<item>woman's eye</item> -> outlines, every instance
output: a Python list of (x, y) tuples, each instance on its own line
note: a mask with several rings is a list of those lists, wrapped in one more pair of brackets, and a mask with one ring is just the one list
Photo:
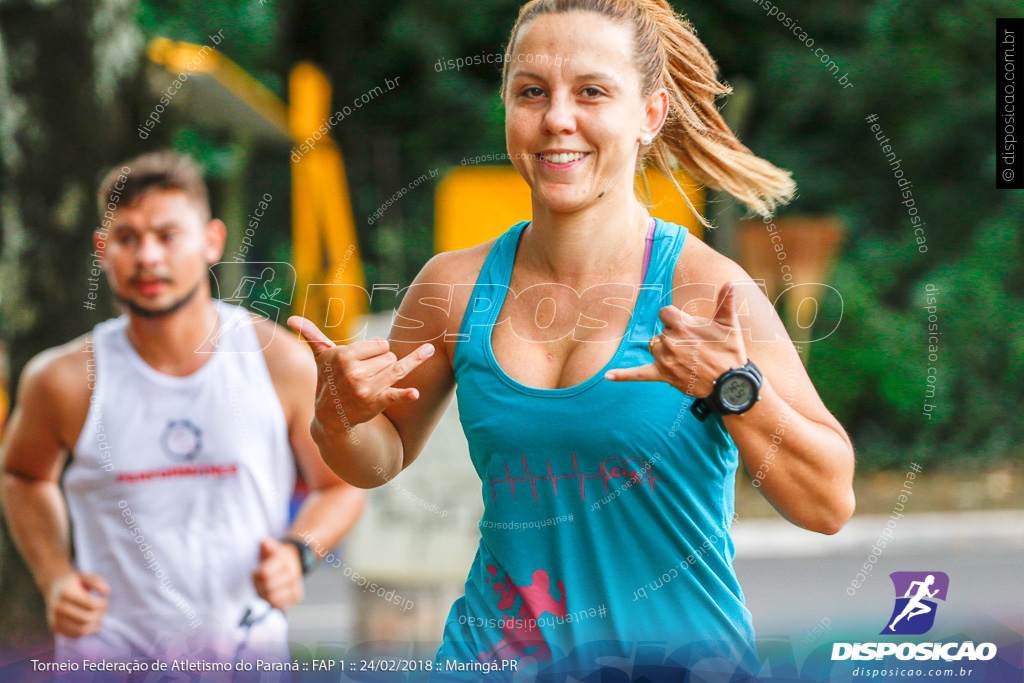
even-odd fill
[(586, 87), (583, 92), (586, 96), (591, 97), (596, 97), (601, 95), (602, 93), (598, 88), (594, 87)]
[(526, 97), (537, 97), (542, 96), (543, 92), (540, 88), (535, 86), (531, 86), (524, 89), (521, 94)]

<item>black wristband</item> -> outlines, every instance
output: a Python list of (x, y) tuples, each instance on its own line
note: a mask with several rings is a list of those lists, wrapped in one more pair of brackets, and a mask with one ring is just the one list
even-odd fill
[[(752, 408), (761, 399), (760, 390), (764, 380), (761, 372), (749, 358), (747, 362), (743, 367), (727, 370), (712, 383), (712, 392), (704, 398), (697, 398), (691, 405), (691, 412), (700, 422), (704, 422), (711, 414), (728, 415), (736, 415), (744, 413)], [(726, 381), (732, 380), (737, 376), (744, 377), (752, 386), (752, 399), (747, 405), (738, 407), (725, 404), (721, 395), (721, 390)]]
[(316, 556), (314, 551), (307, 544), (300, 540), (290, 537), (281, 538), (282, 543), (290, 544), (296, 547), (299, 553), (302, 570), (303, 575), (308, 574), (311, 569), (315, 566), (316, 560)]

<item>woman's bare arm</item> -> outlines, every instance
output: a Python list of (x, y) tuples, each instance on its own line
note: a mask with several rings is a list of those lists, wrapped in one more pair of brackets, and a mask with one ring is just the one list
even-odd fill
[[(425, 265), (403, 297), (388, 340), (367, 340), (339, 347), (332, 344), (312, 323), (294, 317), (288, 322), (310, 342), (318, 367), (317, 407), (310, 430), (324, 460), (340, 478), (363, 489), (380, 486), (398, 474), (418, 457), (449, 403), (455, 383), (451, 362), (444, 343), (456, 289), (448, 278), (462, 270), (459, 253), (437, 254)], [(433, 355), (424, 355), (429, 346)]]

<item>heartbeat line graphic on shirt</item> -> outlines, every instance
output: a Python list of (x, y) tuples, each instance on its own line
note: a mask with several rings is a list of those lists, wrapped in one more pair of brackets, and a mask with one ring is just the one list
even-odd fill
[[(549, 457), (547, 467), (547, 476), (536, 476), (530, 470), (524, 452), (523, 457), (523, 477), (514, 477), (507, 462), (505, 466), (505, 479), (490, 478), (492, 485), (492, 497), (496, 504), (497, 484), (508, 484), (514, 500), (516, 499), (515, 483), (528, 482), (531, 488), (536, 503), (538, 503), (536, 481), (550, 481), (556, 498), (558, 494), (558, 479), (569, 479), (578, 481), (581, 499), (585, 501), (585, 484), (588, 479), (602, 480), (607, 494), (609, 481), (613, 479), (624, 478), (629, 480), (628, 486), (640, 483), (648, 483), (653, 494), (655, 481), (668, 481), (653, 476), (653, 464), (643, 465), (642, 461), (636, 458), (631, 458), (624, 461), (616, 457), (608, 458), (601, 462), (596, 475), (582, 475), (577, 462), (575, 450), (573, 454), (571, 474), (555, 475)], [(637, 463), (638, 467), (634, 469), (629, 468), (629, 463)]]

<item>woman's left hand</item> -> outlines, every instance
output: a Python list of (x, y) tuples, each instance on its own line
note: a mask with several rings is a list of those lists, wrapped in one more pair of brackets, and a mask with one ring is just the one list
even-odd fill
[(716, 314), (710, 319), (693, 316), (671, 304), (660, 309), (659, 317), (663, 324), (663, 332), (651, 338), (649, 348), (656, 362), (647, 365), (612, 370), (605, 374), (606, 379), (617, 381), (656, 381), (667, 382), (684, 393), (699, 398), (707, 397), (711, 392), (713, 382), (729, 369), (744, 366), (748, 361), (737, 309), (734, 283), (729, 281), (719, 290), (716, 302)]

